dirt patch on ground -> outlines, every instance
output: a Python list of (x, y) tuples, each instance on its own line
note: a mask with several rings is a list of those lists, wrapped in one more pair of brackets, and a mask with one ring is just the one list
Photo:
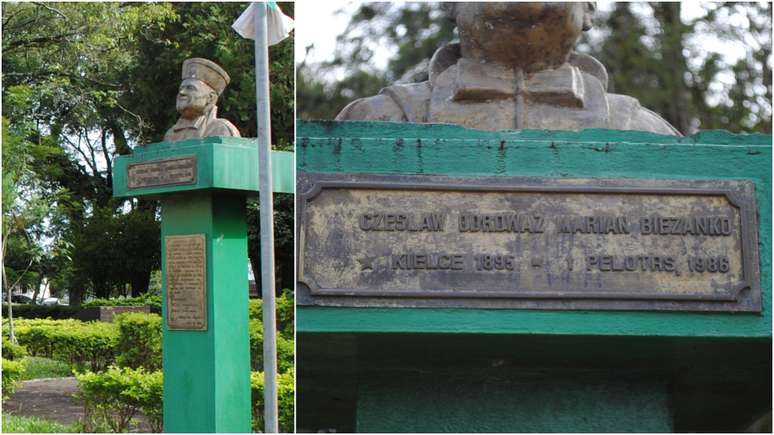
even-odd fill
[[(3, 413), (24, 416), (34, 416), (69, 425), (83, 420), (84, 412), (83, 402), (73, 397), (78, 391), (78, 383), (75, 377), (44, 379), (20, 382), (14, 395), (7, 400), (3, 401)], [(151, 432), (145, 416), (139, 415), (135, 418), (139, 424), (133, 431), (138, 432)]]

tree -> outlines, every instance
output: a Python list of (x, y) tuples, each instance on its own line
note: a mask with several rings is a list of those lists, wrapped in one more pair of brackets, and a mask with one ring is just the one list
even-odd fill
[[(110, 295), (124, 292), (128, 285), (134, 295), (147, 290), (151, 272), (159, 267), (159, 242), (158, 205), (155, 201), (112, 199), (112, 160), (118, 155), (130, 153), (133, 146), (161, 140), (165, 130), (175, 121), (174, 103), (183, 59), (194, 56), (208, 57), (223, 65), (233, 79), (220, 102), (221, 115), (233, 120), (245, 136), (255, 136), (253, 44), (240, 38), (229, 26), (249, 4), (243, 3), (10, 3), (3, 5), (3, 111), (13, 131), (25, 131), (19, 136), (36, 145), (7, 149), (26, 164), (38, 180), (34, 189), (37, 195), (52, 198), (39, 228), (46, 234), (27, 244), (18, 243), (13, 254), (21, 260), (37, 246), (50, 245), (44, 252), (59, 253), (41, 264), (53, 289), (69, 291), (71, 302), (77, 304), (88, 294)], [(293, 149), (293, 38), (271, 48), (273, 141), (281, 149)], [(283, 11), (292, 15), (292, 4), (282, 4)], [(63, 193), (55, 198), (49, 195), (54, 191)]]

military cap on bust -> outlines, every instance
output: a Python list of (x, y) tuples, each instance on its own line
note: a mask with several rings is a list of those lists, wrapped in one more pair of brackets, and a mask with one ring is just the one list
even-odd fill
[(209, 60), (202, 58), (191, 58), (184, 61), (182, 68), (182, 79), (197, 79), (205, 83), (213, 89), (220, 96), (225, 88), (230, 83), (230, 77), (219, 65)]

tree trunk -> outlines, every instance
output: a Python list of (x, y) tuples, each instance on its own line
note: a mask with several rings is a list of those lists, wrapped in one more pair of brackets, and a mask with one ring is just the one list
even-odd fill
[(133, 275), (130, 283), (131, 287), (131, 297), (137, 297), (147, 292), (149, 287), (151, 273), (150, 269), (149, 271)]
[(39, 295), (40, 287), (44, 278), (42, 273), (40, 274), (37, 285), (35, 287), (33, 292), (32, 301), (33, 304), (37, 304), (38, 297)]
[(662, 84), (672, 97), (665, 101), (666, 105), (662, 115), (683, 134), (690, 134), (692, 118), (689, 114), (692, 108), (690, 96), (685, 81), (685, 75), (688, 70), (686, 60), (683, 54), (684, 46), (684, 35), (686, 31), (686, 27), (680, 19), (681, 7), (680, 3), (653, 3), (654, 16), (660, 23), (662, 30), (660, 37), (661, 43), (661, 57), (663, 62), (671, 67), (663, 73)]

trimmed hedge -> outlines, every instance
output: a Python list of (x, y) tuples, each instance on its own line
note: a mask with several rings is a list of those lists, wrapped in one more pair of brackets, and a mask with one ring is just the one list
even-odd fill
[[(275, 299), (276, 307), (277, 330), (288, 338), (294, 337), (294, 313), (295, 305), (293, 292), (289, 289), (284, 289), (281, 296)], [(251, 299), (249, 302), (249, 318), (262, 320), (262, 299)]]
[(147, 293), (140, 296), (131, 298), (98, 298), (85, 302), (82, 306), (86, 308), (90, 307), (107, 306), (142, 306), (146, 305), (150, 306), (152, 311), (157, 312), (161, 312), (161, 296), (148, 294)]
[[(261, 321), (257, 319), (251, 319), (249, 323), (250, 344), (251, 364), (252, 370), (259, 371), (263, 371), (263, 325)], [(294, 342), (292, 338), (288, 339), (282, 334), (278, 334), (276, 338), (277, 350), (277, 359), (278, 371), (282, 373), (294, 367)]]
[[(45, 318), (58, 319), (65, 319), (74, 318), (80, 312), (80, 308), (66, 305), (44, 305), (22, 304), (19, 305), (13, 304), (13, 313), (14, 319), (41, 319)], [(4, 319), (8, 319), (8, 308), (7, 304), (2, 304), (2, 315)]]
[[(162, 403), (163, 393), (163, 376), (161, 371), (149, 372), (142, 369), (120, 368), (112, 366), (103, 373), (88, 372), (76, 375), (80, 385), (80, 396), (84, 401), (86, 410), (85, 427), (86, 431), (106, 431), (121, 432), (130, 428), (133, 419), (139, 411), (148, 416), (153, 432), (161, 432), (163, 411)], [(279, 426), (281, 432), (294, 433), (294, 371), (290, 370), (278, 377)], [(264, 427), (264, 376), (262, 372), (251, 372), (251, 393), (252, 427), (254, 431), (261, 432)]]
[(28, 354), (24, 346), (11, 342), (9, 338), (3, 335), (2, 342), (2, 346), (3, 358), (10, 360), (19, 360), (28, 355)]
[(22, 378), (25, 371), (25, 364), (21, 361), (12, 361), (2, 357), (2, 389), (3, 399), (10, 397), (15, 391), (17, 382)]
[[(287, 373), (279, 374), (277, 388), (279, 420), (279, 431), (283, 433), (294, 433), (294, 370), (290, 369)], [(254, 372), (251, 375), (252, 409), (252, 430), (255, 432), (262, 432), (264, 428), (264, 372)]]
[(99, 322), (83, 322), (71, 319), (63, 320), (41, 319), (20, 319), (15, 322), (16, 334), (19, 344), (24, 345), (31, 356), (42, 356), (68, 362), (74, 367), (82, 369), (88, 366), (91, 370), (102, 370), (115, 360), (115, 347), (118, 340), (118, 329), (115, 324)]
[(133, 313), (124, 313), (114, 316), (114, 322), (118, 328), (118, 340), (116, 346), (116, 363), (120, 366), (124, 367), (137, 368), (141, 367), (151, 371), (162, 369), (162, 342), (161, 317), (155, 314)]

